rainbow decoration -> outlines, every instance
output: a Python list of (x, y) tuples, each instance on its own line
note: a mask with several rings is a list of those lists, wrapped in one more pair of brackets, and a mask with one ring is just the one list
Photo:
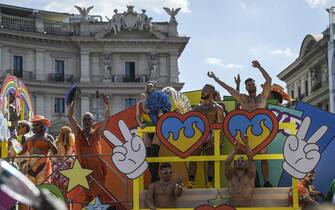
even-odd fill
[(7, 76), (4, 81), (0, 91), (0, 112), (4, 114), (5, 114), (5, 112), (8, 108), (8, 103), (7, 96), (11, 93), (15, 93), (16, 99), (17, 100), (21, 100), (16, 102), (18, 114), (19, 113), (21, 113), (22, 118), (20, 119), (27, 119), (27, 120), (33, 117), (34, 113), (33, 114), (33, 109), (31, 97), (29, 92), (27, 88), (23, 82), (14, 76)]

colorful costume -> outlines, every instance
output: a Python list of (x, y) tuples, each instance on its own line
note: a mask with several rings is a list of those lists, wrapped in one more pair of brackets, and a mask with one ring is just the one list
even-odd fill
[[(64, 125), (61, 129), (60, 134), (57, 136), (55, 144), (56, 144), (58, 151), (57, 155), (62, 156), (69, 156), (74, 155), (75, 149), (75, 138), (70, 127)], [(56, 157), (58, 158), (53, 158), (53, 171), (58, 171), (67, 169), (71, 168), (71, 167), (73, 163), (73, 158), (69, 157)], [(64, 190), (65, 191), (66, 191), (66, 187), (68, 184), (68, 179), (58, 173), (54, 173), (52, 177), (52, 183), (56, 184), (59, 188)]]
[[(308, 204), (303, 200), (306, 199), (308, 197), (310, 197), (309, 191), (308, 190), (301, 181), (298, 181), (298, 190), (299, 206), (302, 207), (306, 207)], [(291, 190), (290, 188), (289, 195), (288, 199), (290, 204), (294, 203), (293, 202), (292, 188)]]
[[(37, 114), (33, 119), (29, 120), (34, 124), (40, 124), (41, 128), (32, 136), (28, 138), (21, 153), (22, 154), (28, 151), (29, 155), (38, 155), (45, 156), (49, 155), (49, 151), (53, 151), (55, 153), (57, 149), (53, 142), (53, 137), (50, 135), (45, 133), (45, 128), (50, 126), (50, 121), (42, 116)], [(39, 185), (45, 182), (49, 182), (48, 178), (52, 173), (52, 168), (50, 159), (45, 157), (40, 158), (38, 157), (34, 157), (29, 159), (24, 168), (27, 176), (35, 185)]]
[(148, 98), (146, 100), (146, 106), (149, 111), (148, 115), (149, 115), (151, 120), (154, 125), (156, 125), (159, 117), (159, 114), (163, 114), (170, 111), (171, 109), (171, 105), (170, 100), (166, 93), (161, 91), (153, 91), (148, 94)]
[[(79, 160), (82, 167), (88, 169), (93, 170), (92, 174), (93, 178), (97, 180), (100, 185), (104, 186), (106, 170), (106, 166), (98, 156), (92, 156), (86, 157), (81, 155), (97, 155), (101, 154), (101, 145), (99, 140), (100, 138), (99, 133), (99, 129), (94, 129), (90, 134), (88, 138), (85, 137), (83, 130), (79, 129), (78, 130), (76, 137), (75, 149), (77, 157)], [(91, 198), (92, 200), (96, 196), (102, 197), (104, 193), (101, 189), (96, 183), (95, 181), (90, 181), (88, 178), (89, 183)]]
[[(39, 185), (46, 181), (48, 182), (49, 181), (45, 179), (48, 177), (52, 174), (52, 171), (51, 162), (49, 158), (30, 158), (28, 161), (28, 166), (27, 176), (35, 185)], [(43, 151), (44, 152), (40, 155), (48, 155), (50, 147), (48, 143), (47, 142), (48, 140), (44, 137), (37, 139), (28, 139), (27, 143), (28, 153), (31, 155), (35, 155), (33, 151), (36, 148), (41, 151)]]
[[(74, 154), (75, 146), (74, 148), (75, 142), (75, 138), (70, 127), (66, 126), (63, 126), (59, 135), (60, 136), (57, 136), (55, 144), (56, 144), (58, 151), (57, 155), (64, 156), (70, 156)], [(65, 159), (67, 158), (62, 158)]]
[(150, 118), (149, 114), (144, 110), (143, 105), (144, 105), (143, 102), (139, 104), (140, 118), (141, 116), (142, 123), (146, 126), (153, 126), (153, 125)]

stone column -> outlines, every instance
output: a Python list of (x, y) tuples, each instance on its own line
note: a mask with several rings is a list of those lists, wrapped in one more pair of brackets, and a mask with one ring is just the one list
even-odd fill
[(80, 82), (90, 82), (89, 67), (89, 52), (85, 51), (81, 51), (81, 73)]
[[(2, 54), (2, 49), (3, 45), (1, 43), (0, 45), (0, 70), (1, 72), (5, 70), (2, 65), (3, 64), (2, 59), (3, 61)], [(0, 18), (1, 20), (1, 15)]]
[(178, 53), (176, 52), (170, 52), (170, 82), (179, 82), (178, 73), (179, 69), (178, 71)]
[(81, 119), (84, 113), (91, 111), (89, 110), (90, 106), (89, 99), (89, 95), (87, 95), (83, 94), (81, 97), (81, 110), (80, 121), (81, 123)]
[(311, 72), (309, 71), (307, 75), (308, 85), (308, 96), (312, 91), (312, 84), (311, 86), (312, 81), (311, 76)]
[(2, 13), (0, 8), (0, 27), (2, 24)]
[(166, 76), (168, 75), (167, 71), (166, 58), (165, 56), (160, 56), (159, 59), (159, 67), (160, 71), (159, 72), (159, 76)]
[(36, 49), (35, 56), (36, 73), (35, 71), (36, 76), (35, 79), (38, 80), (43, 81), (45, 80), (44, 69), (45, 69), (44, 62), (44, 56), (45, 50), (40, 49)]
[(52, 115), (54, 112), (54, 100), (51, 99), (53, 99), (50, 94), (46, 94), (45, 96), (44, 109), (45, 111), (44, 116), (49, 119), (51, 120)]
[(35, 114), (43, 115), (44, 117), (45, 113), (45, 99), (43, 94), (41, 93), (36, 93), (36, 110)]
[(300, 80), (300, 87), (302, 96), (304, 93), (305, 95), (306, 97), (307, 95), (307, 93), (305, 91), (305, 81), (306, 77), (304, 76), (302, 76)]
[(298, 90), (298, 86), (297, 82), (294, 82), (294, 87), (293, 85), (294, 93), (294, 98), (299, 99)]

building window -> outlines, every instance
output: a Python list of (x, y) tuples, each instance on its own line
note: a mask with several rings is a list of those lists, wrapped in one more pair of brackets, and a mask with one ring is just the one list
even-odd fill
[(135, 62), (125, 62), (125, 75), (124, 82), (134, 82), (135, 80)]
[(135, 104), (136, 104), (136, 99), (131, 98), (127, 98), (126, 100), (125, 98), (125, 106), (126, 108)]
[(23, 74), (23, 57), (21, 56), (14, 55), (13, 60), (13, 75), (17, 77), (21, 78)]
[(308, 96), (308, 80), (306, 80), (305, 83), (305, 96)]
[(55, 60), (55, 80), (58, 81), (64, 81), (64, 61), (62, 60)]
[(291, 90), (291, 97), (294, 98), (294, 90)]
[(301, 93), (301, 89), (302, 88), (298, 87), (298, 99), (300, 100), (302, 97)]
[(65, 102), (64, 98), (55, 98), (54, 101), (54, 111), (55, 113), (64, 114), (65, 112)]

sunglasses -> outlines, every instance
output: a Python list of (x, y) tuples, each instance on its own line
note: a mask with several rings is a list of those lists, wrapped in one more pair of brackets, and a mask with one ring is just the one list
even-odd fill
[(167, 175), (171, 175), (172, 173), (172, 171), (161, 171), (161, 173)]

